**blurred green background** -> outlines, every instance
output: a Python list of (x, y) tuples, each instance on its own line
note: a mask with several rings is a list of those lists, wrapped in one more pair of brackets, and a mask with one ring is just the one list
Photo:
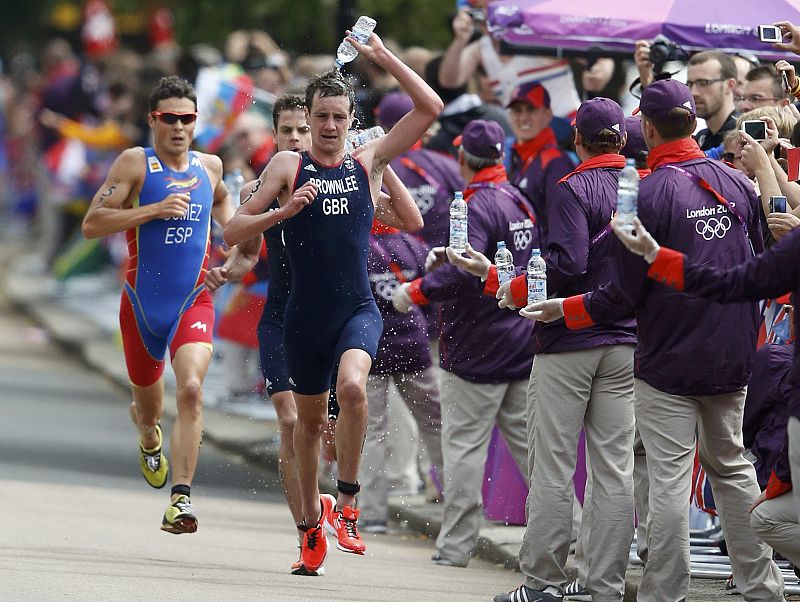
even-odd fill
[[(183, 47), (198, 43), (207, 43), (221, 48), (226, 35), (235, 29), (262, 29), (269, 33), (283, 49), (293, 55), (331, 51), (338, 43), (344, 31), (361, 14), (370, 15), (378, 21), (377, 33), (383, 38), (393, 39), (403, 46), (420, 45), (436, 50), (445, 48), (451, 39), (450, 18), (454, 11), (455, 0), (163, 0), (156, 2), (149, 0), (108, 0), (115, 15), (116, 26), (124, 44), (142, 51), (147, 50), (147, 20), (155, 6), (168, 7), (174, 15), (177, 42)], [(36, 51), (50, 36), (60, 35), (68, 38), (79, 48), (83, 1), (79, 0), (37, 0), (13, 3), (3, 0), (0, 15), (4, 24), (0, 44), (0, 52), (4, 58), (19, 50)]]

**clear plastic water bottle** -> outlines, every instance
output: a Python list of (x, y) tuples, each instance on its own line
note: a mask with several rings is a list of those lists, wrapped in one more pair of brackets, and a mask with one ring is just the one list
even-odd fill
[[(353, 37), (363, 44), (367, 42), (376, 25), (376, 21), (368, 16), (360, 16), (356, 23), (351, 31)], [(357, 50), (345, 39), (340, 45), (337, 50), (337, 56), (335, 63), (337, 69), (341, 70), (344, 64), (348, 63), (355, 59), (358, 54)]]
[(450, 224), (449, 245), (456, 253), (464, 253), (466, 250), (466, 244), (468, 240), (468, 207), (461, 191), (456, 191), (453, 200), (450, 205), (449, 213), (450, 217)]
[(224, 178), (225, 184), (232, 198), (234, 206), (237, 207), (240, 205), (240, 192), (246, 182), (241, 169), (236, 168), (230, 171)]
[(633, 220), (637, 215), (638, 194), (640, 177), (632, 159), (628, 159), (626, 167), (621, 172), (618, 183), (617, 206), (617, 223), (624, 228), (633, 229)]
[(345, 143), (345, 151), (349, 153), (353, 152), (356, 149), (386, 134), (384, 130), (381, 126), (375, 126), (366, 130), (356, 130), (348, 133)]
[(511, 252), (507, 247), (504, 241), (497, 242), (497, 250), (494, 258), (494, 262), (496, 267), (499, 284), (502, 285), (514, 278), (515, 274), (514, 258)]
[(546, 264), (541, 255), (541, 249), (534, 248), (527, 266), (527, 270), (528, 304), (530, 304), (547, 299), (547, 287)]

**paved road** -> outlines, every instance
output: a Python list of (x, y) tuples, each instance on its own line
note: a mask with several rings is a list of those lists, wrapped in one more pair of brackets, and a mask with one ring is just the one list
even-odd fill
[(149, 489), (137, 471), (135, 434), (127, 416), (128, 396), (43, 339), (42, 333), (24, 318), (12, 314), (0, 295), (0, 534), (0, 600), (276, 600), (490, 600), (495, 593), (515, 587), (520, 575), (475, 560), (467, 570), (430, 565), (431, 543), (409, 534), (367, 536), (368, 555), (359, 558), (332, 550), (326, 564), (326, 577), (302, 578), (288, 575), (288, 566), (295, 558), (294, 532), (274, 475), (204, 444), (193, 496), (201, 527), (195, 535), (172, 536), (158, 530), (169, 492)]

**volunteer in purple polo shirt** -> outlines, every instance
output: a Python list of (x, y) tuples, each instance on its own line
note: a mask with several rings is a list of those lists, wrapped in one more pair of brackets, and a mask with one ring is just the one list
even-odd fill
[[(560, 599), (567, 580), (564, 568), (570, 544), (573, 497), (572, 477), (577, 463), (577, 441), (584, 427), (595, 485), (584, 511), (581, 539), (587, 559), (591, 559), (583, 581), (596, 601), (622, 599), (633, 527), (633, 355), (637, 330), (631, 316), (580, 331), (568, 329), (562, 321), (534, 326), (534, 359), (528, 389), (529, 486), (527, 526), (520, 552), (520, 566), (527, 579), (516, 591), (494, 597), (496, 602), (520, 599), (548, 601)], [(575, 145), (581, 164), (557, 184), (549, 203), (549, 237), (545, 255), (548, 268), (548, 291), (562, 297), (592, 290), (609, 281), (608, 252), (611, 244), (610, 221), (615, 208), (619, 175), (626, 161), (619, 153), (626, 141), (625, 118), (620, 105), (605, 97), (585, 101), (577, 111)], [(496, 269), (484, 258), (482, 262), (489, 289), (497, 290)], [(465, 260), (448, 250), (451, 261), (469, 271), (474, 260)], [(526, 288), (524, 274), (515, 280)]]
[[(688, 505), (695, 444), (697, 438), (700, 460), (711, 482), (738, 588), (747, 600), (782, 600), (783, 580), (769, 549), (751, 529), (748, 509), (760, 493), (752, 464), (742, 456), (742, 413), (755, 347), (758, 318), (756, 303), (721, 304), (675, 292), (663, 283), (647, 280), (648, 264), (615, 243), (615, 270), (610, 284), (591, 293), (533, 304), (520, 313), (547, 322), (563, 316), (569, 328), (580, 328), (617, 319), (635, 306), (639, 337), (634, 363), (636, 420), (646, 452), (650, 478), (649, 551), (638, 595), (640, 601), (686, 599), (689, 586)], [(653, 173), (640, 182), (639, 217), (661, 242), (682, 251), (710, 272), (743, 264), (763, 248), (758, 222), (758, 200), (745, 176), (721, 163), (707, 158), (690, 136), (695, 127), (695, 106), (687, 86), (674, 80), (661, 80), (644, 89), (640, 104), (643, 134), (650, 150), (647, 162)]]
[[(444, 515), (433, 562), (465, 567), (476, 547), (481, 516), (481, 486), (492, 427), (497, 423), (522, 474), (527, 474), (526, 391), (531, 364), (530, 343), (532, 325), (499, 308), (494, 300), (484, 295), (484, 285), (476, 278), (450, 264), (445, 264), (421, 278), (396, 288), (393, 302), (398, 311), (407, 311), (412, 305), (441, 301), (440, 365), (445, 371), (442, 386), (442, 448), (444, 460)], [(494, 254), (498, 241), (504, 241), (514, 257), (514, 264), (521, 269), (528, 260), (532, 248), (537, 246), (532, 207), (517, 189), (508, 183), (502, 162), (503, 132), (498, 123), (475, 119), (466, 126), (459, 142), (459, 165), (465, 181), (469, 182), (463, 193), (469, 208), (468, 238), (471, 246), (485, 254)]]
[[(423, 148), (420, 141), (415, 146), (393, 160), (390, 165), (411, 194), (424, 220), (423, 230), (415, 233), (431, 247), (447, 245), (449, 231), (449, 205), (456, 191), (463, 190), (463, 181), (456, 162), (451, 156)], [(391, 92), (383, 97), (375, 111), (376, 122), (388, 132), (401, 118), (413, 108), (412, 100), (405, 92)]]
[(547, 230), (547, 211), (548, 201), (552, 198), (559, 180), (572, 171), (574, 164), (567, 154), (559, 148), (554, 132), (549, 126), (553, 116), (550, 106), (550, 97), (547, 91), (540, 83), (530, 82), (521, 85), (514, 89), (511, 99), (507, 105), (509, 119), (515, 138), (511, 153), (511, 164), (509, 180), (523, 192), (533, 204), (535, 212), (539, 220), (538, 228), (541, 242), (545, 245)]
[(387, 441), (392, 432), (388, 423), (388, 400), (390, 384), (393, 382), (415, 421), (436, 476), (442, 471), (441, 428), (439, 391), (432, 367), (426, 319), (419, 307), (413, 307), (409, 313), (398, 313), (391, 301), (395, 287), (424, 274), (424, 265), (428, 247), (416, 237), (375, 221), (372, 228), (368, 258), (368, 272), (375, 299), (382, 317), (384, 326), (375, 360), (372, 365), (367, 383), (368, 413), (367, 431), (362, 454), (362, 490), (359, 498), (360, 520), (366, 532), (385, 532), (388, 509), (388, 485), (386, 471)]

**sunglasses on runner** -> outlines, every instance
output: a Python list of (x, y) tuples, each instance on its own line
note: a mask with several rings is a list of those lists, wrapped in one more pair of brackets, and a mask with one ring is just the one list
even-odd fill
[(155, 118), (166, 124), (171, 125), (175, 124), (179, 119), (183, 125), (187, 125), (196, 121), (198, 113), (197, 112), (185, 113), (178, 113), (168, 112), (154, 111), (150, 114)]

